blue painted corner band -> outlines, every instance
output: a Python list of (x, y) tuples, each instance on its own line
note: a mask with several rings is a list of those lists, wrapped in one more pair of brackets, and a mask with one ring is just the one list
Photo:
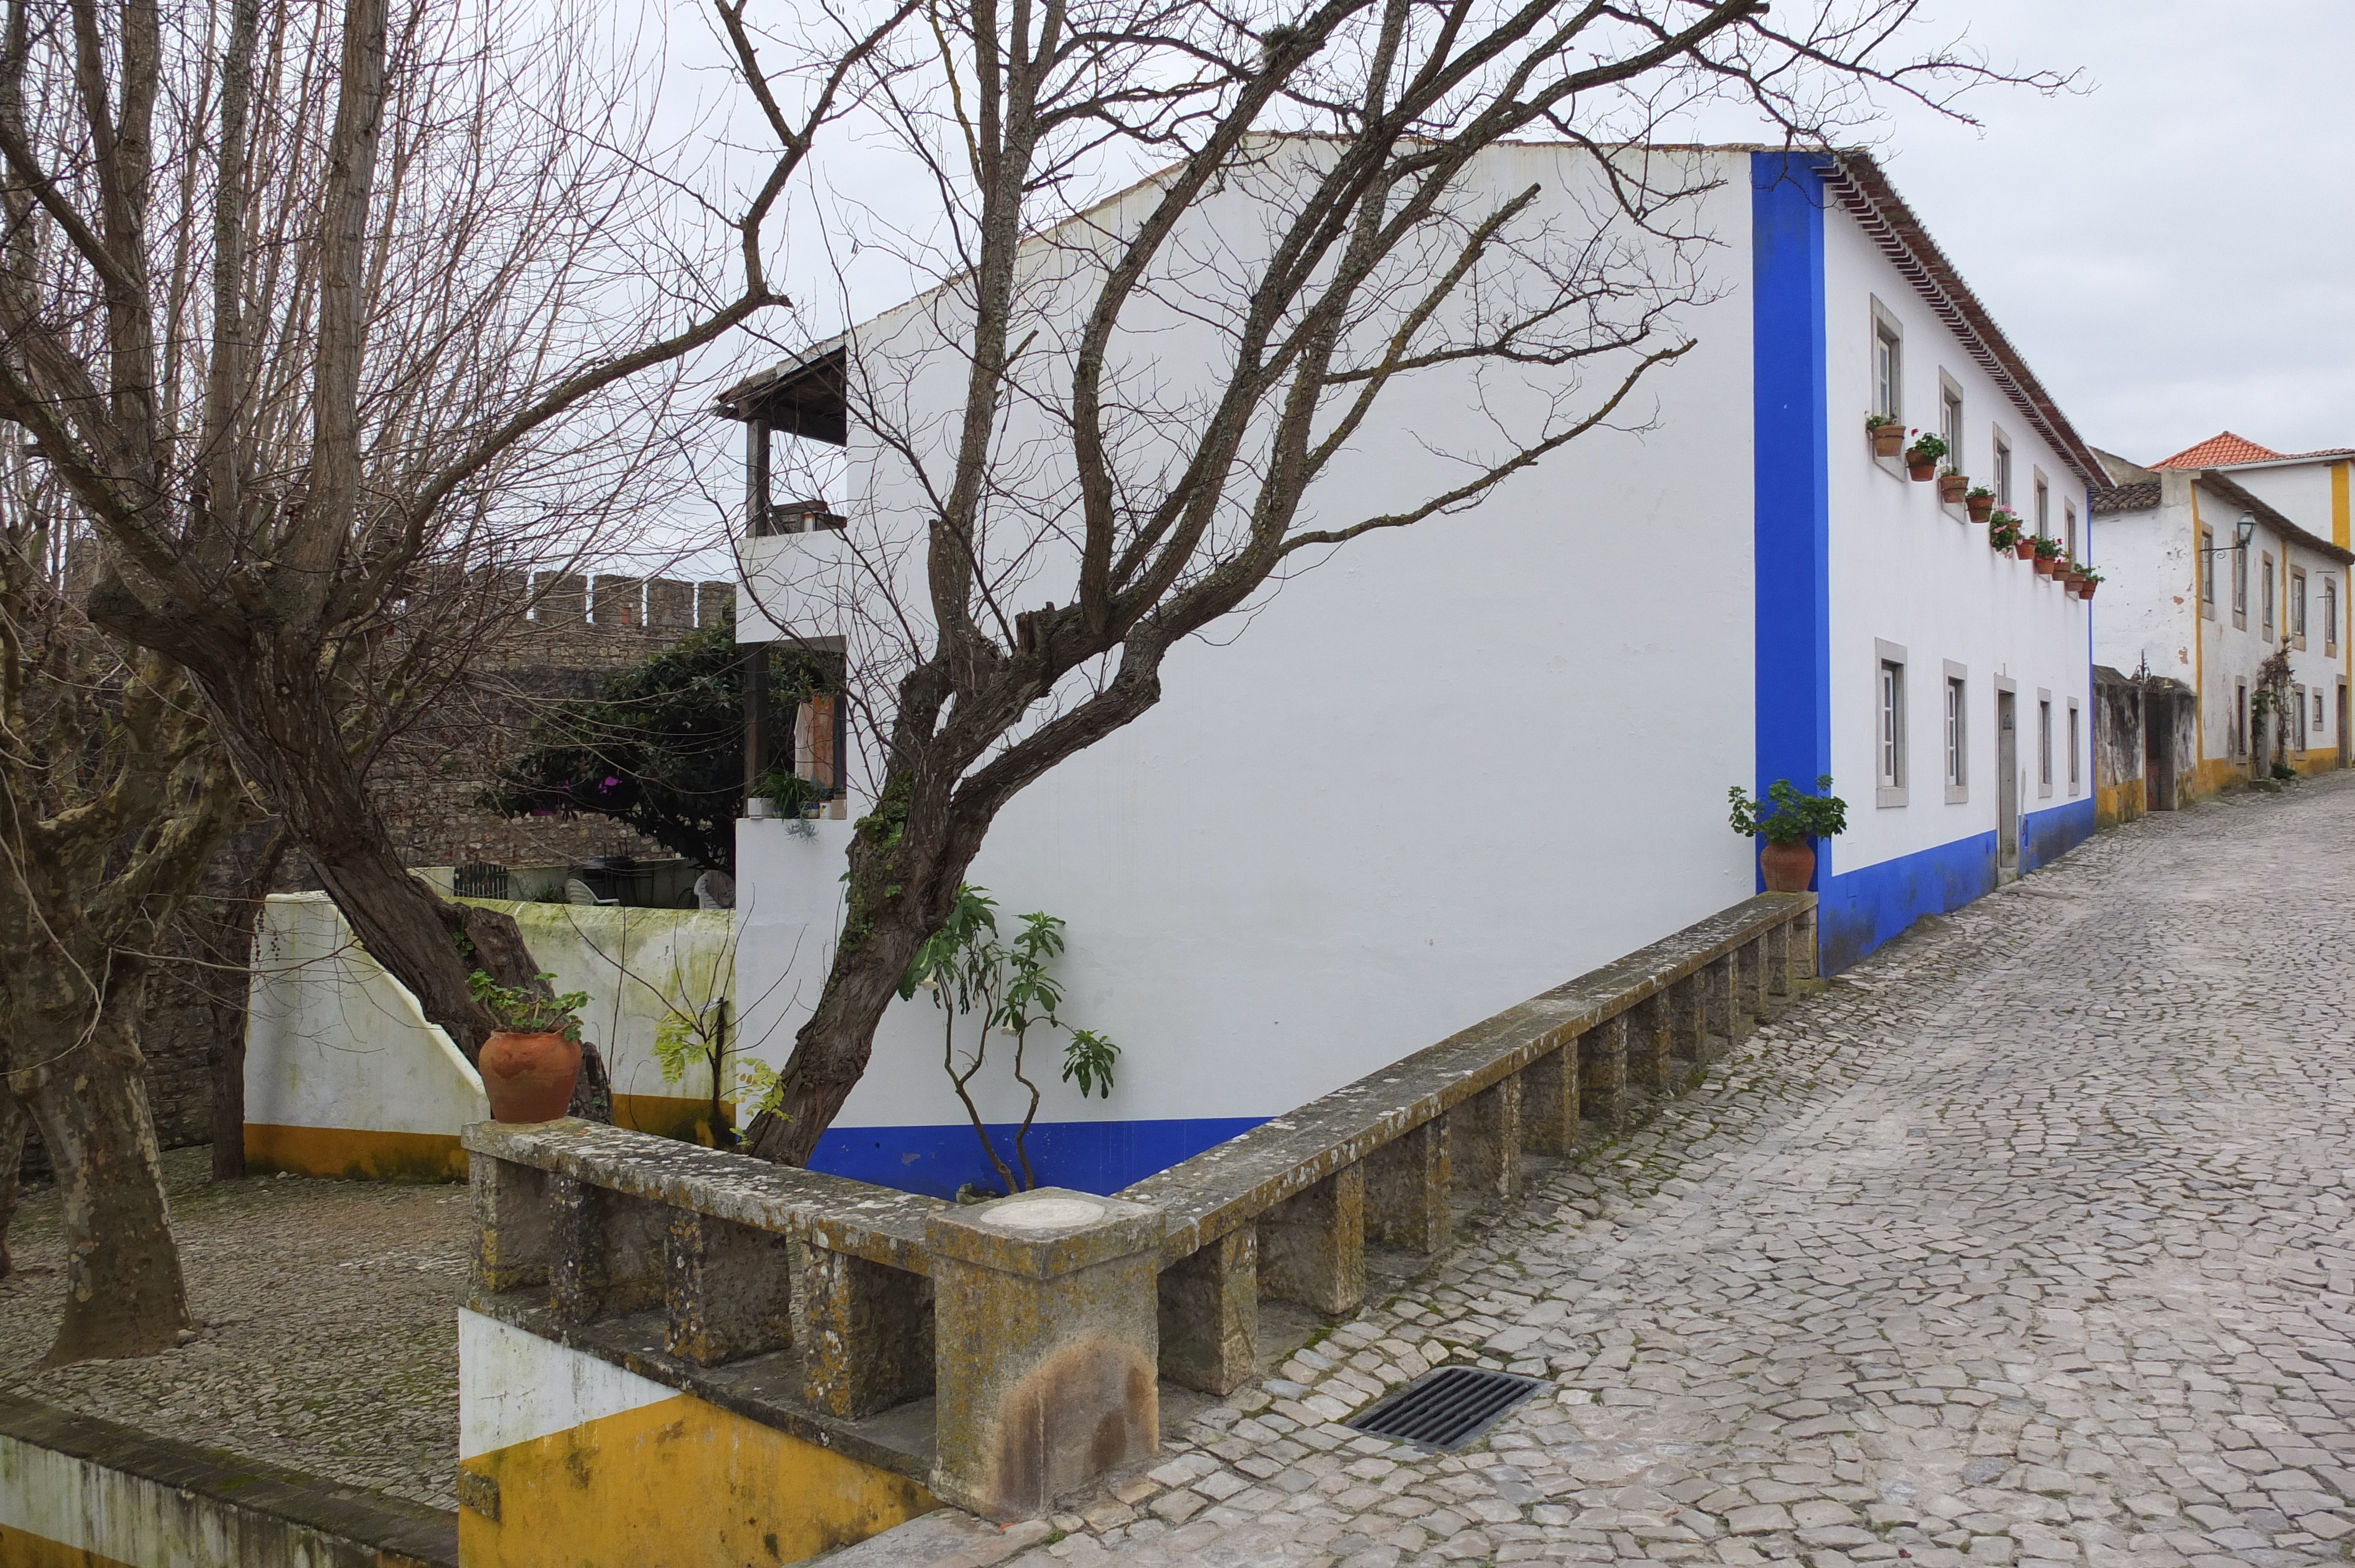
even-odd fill
[[(1831, 165), (1820, 156), (1778, 154), (1753, 154), (1754, 506), (1754, 790), (1761, 798), (1778, 779), (1813, 793), (1817, 777), (1831, 771), (1828, 450), (1823, 175)], [(1831, 873), (1832, 841), (1819, 841), (1816, 886), (1821, 888)]]

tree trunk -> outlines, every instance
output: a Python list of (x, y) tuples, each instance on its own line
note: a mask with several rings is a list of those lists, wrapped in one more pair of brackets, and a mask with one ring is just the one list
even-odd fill
[(0, 1083), (0, 1279), (7, 1278), (13, 1267), (8, 1248), (8, 1236), (20, 1197), (20, 1171), (28, 1118), (15, 1096)]
[(63, 1319), (44, 1365), (152, 1354), (180, 1344), (190, 1325), (181, 1269), (174, 1241), (135, 1029), (146, 986), (135, 961), (119, 955), (94, 1015), (20, 1018), (15, 1049), (26, 1066), (16, 1073), (16, 1086), (42, 1135), (61, 1194), (68, 1288)]

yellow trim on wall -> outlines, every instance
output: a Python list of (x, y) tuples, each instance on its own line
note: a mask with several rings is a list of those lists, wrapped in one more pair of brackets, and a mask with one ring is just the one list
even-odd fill
[[(2197, 480), (2188, 486), (2192, 516), (2191, 545), (2193, 555), (2193, 577), (2190, 597), (2192, 630), (2195, 755), (2194, 778), (2205, 768), (2205, 726), (2204, 644), (2207, 618), (2203, 612), (2203, 592), (2211, 558), (2202, 553), (2204, 534), (2199, 509)], [(2219, 603), (2219, 625), (2222, 611)]]
[[(616, 1093), (612, 1096), (613, 1120), (616, 1127), (710, 1147), (713, 1143), (710, 1102), (704, 1097)], [(722, 1117), (732, 1127), (735, 1107), (731, 1102), (722, 1101)]]
[(650, 1568), (658, 1564), (780, 1564), (796, 1563), (835, 1546), (856, 1542), (941, 1506), (923, 1486), (907, 1476), (854, 1460), (685, 1393), (463, 1460), (459, 1556), (465, 1568)]
[(0, 1525), (0, 1568), (133, 1568), (118, 1560), (5, 1525)]
[(2350, 548), (2350, 464), (2345, 461), (2331, 464), (2330, 474), (2332, 528), (2332, 542), (2341, 548)]
[(465, 1180), (468, 1171), (466, 1155), (456, 1135), (248, 1123), (244, 1129), (245, 1158), (250, 1173), (265, 1174), (286, 1171), (307, 1176), (358, 1180), (433, 1182)]

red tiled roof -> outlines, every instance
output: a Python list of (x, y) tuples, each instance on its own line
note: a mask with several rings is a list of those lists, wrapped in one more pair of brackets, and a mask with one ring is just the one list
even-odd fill
[(2150, 466), (2156, 469), (2200, 469), (2275, 460), (2286, 455), (2262, 447), (2230, 431), (2224, 431)]

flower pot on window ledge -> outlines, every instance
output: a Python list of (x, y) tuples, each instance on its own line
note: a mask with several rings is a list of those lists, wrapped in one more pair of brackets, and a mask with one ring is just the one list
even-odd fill
[(1993, 494), (1981, 490), (1967, 493), (1965, 498), (1969, 516), (1974, 523), (1985, 523), (1989, 520), (1995, 504)]
[(1761, 850), (1758, 860), (1767, 892), (1794, 893), (1806, 891), (1814, 871), (1816, 856), (1810, 843), (1805, 840), (1791, 843), (1766, 842)]
[(2057, 557), (2038, 556), (2034, 557), (2035, 568), (2039, 575), (2051, 577), (2054, 574), (2057, 564)]
[(1934, 458), (1926, 459), (1917, 461), (1913, 460), (1909, 452), (1907, 460), (1908, 477), (1914, 482), (1927, 482), (1935, 478), (1936, 461)]
[(2089, 601), (2094, 597), (2099, 579), (2089, 579), (2080, 585), (2078, 592), (2081, 599)]
[(1868, 432), (1876, 458), (1898, 458), (1903, 449), (1906, 434), (1903, 425), (1893, 422), (1878, 425), (1868, 425)]
[(1968, 489), (1968, 478), (1959, 473), (1948, 473), (1940, 476), (1937, 482), (1941, 503), (1956, 505), (1964, 502)]
[(2032, 536), (2024, 535), (2016, 542), (2015, 548), (2018, 557), (2022, 560), (2035, 560), (2034, 546)]

